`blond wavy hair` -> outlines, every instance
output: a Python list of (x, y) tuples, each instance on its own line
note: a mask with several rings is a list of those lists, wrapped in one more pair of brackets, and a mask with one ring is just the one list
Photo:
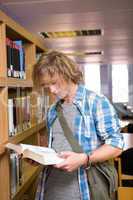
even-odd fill
[(76, 84), (82, 82), (83, 78), (82, 73), (79, 69), (78, 65), (71, 59), (68, 57), (63, 53), (56, 51), (49, 51), (47, 52), (42, 54), (38, 61), (37, 62), (33, 67), (33, 72), (32, 76), (33, 80), (35, 86), (39, 86), (41, 78), (46, 75), (50, 76), (51, 78), (55, 75), (58, 74), (59, 76), (61, 75), (67, 82), (71, 81)]

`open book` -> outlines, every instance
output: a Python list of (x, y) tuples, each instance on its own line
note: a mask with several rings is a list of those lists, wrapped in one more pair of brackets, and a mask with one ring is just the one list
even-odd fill
[(7, 143), (5, 147), (9, 149), (14, 150), (16, 153), (21, 154), (22, 154), (22, 158), (28, 158), (33, 160), (43, 165), (51, 165), (58, 164), (64, 161), (64, 159), (59, 157), (57, 153), (56, 153), (54, 149), (51, 148), (38, 146), (25, 144), (17, 144)]

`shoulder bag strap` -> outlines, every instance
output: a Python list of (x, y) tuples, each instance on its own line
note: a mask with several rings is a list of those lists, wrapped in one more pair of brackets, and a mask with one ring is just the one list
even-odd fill
[(60, 102), (57, 106), (57, 114), (59, 121), (64, 133), (64, 135), (71, 146), (73, 151), (77, 153), (83, 153), (82, 147), (80, 146), (78, 142), (74, 137), (72, 131), (68, 125), (68, 124), (62, 110), (62, 109)]

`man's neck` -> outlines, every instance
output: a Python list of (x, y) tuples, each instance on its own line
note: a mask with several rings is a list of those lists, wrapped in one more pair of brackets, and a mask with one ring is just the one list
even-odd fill
[(71, 84), (71, 85), (68, 92), (68, 97), (67, 95), (64, 99), (66, 103), (72, 103), (74, 98), (75, 97), (78, 86), (77, 84)]

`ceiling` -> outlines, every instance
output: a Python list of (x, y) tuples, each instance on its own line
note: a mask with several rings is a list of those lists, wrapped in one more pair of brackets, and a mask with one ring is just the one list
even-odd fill
[[(15, 0), (0, 0), (0, 7), (3, 11), (14, 19), (27, 29), (33, 33), (39, 36), (39, 32), (49, 32), (68, 31), (83, 30), (102, 29), (103, 35), (99, 36), (87, 36), (45, 39), (44, 43), (46, 47), (62, 51), (72, 55), (80, 62), (86, 63), (87, 62), (114, 63), (129, 63), (133, 64), (133, 0), (21, 0), (23, 1)], [(104, 54), (90, 55), (92, 54), (84, 55), (84, 52), (95, 52), (100, 50)]]

